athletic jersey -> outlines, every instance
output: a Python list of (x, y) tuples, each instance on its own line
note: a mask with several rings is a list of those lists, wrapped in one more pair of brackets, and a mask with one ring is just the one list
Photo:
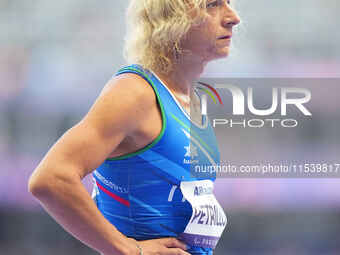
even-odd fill
[[(188, 116), (171, 92), (154, 73), (137, 65), (131, 65), (119, 70), (117, 74), (132, 73), (139, 75), (149, 83), (154, 91), (161, 111), (162, 121), (162, 128), (160, 133), (154, 141), (145, 147), (135, 152), (125, 155), (108, 159), (93, 172), (94, 182), (93, 196), (98, 208), (108, 221), (124, 234), (137, 240), (143, 240), (166, 237), (178, 237), (184, 230), (193, 213), (192, 205), (183, 197), (180, 187), (182, 181), (208, 180), (214, 181), (216, 177), (215, 173), (196, 176), (192, 174), (195, 164), (210, 165), (219, 163), (219, 153), (214, 132), (206, 117), (201, 125), (191, 122)], [(212, 249), (194, 246), (187, 251), (192, 254), (212, 254)]]

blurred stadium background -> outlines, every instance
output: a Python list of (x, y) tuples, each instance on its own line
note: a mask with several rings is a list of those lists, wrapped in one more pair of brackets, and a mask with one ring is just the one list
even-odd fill
[[(122, 53), (124, 33), (124, 11), (129, 1), (115, 0), (98, 2), (85, 0), (34, 1), (0, 0), (0, 254), (15, 255), (96, 254), (66, 233), (46, 214), (27, 191), (28, 177), (51, 145), (69, 128), (81, 119), (95, 99), (106, 82), (117, 69), (124, 64)], [(229, 214), (229, 225), (216, 251), (215, 255), (230, 254), (321, 254), (334, 255), (340, 253), (340, 179), (218, 179), (215, 193)], [(317, 0), (255, 1), (235, 0), (235, 6), (243, 21), (235, 37), (231, 57), (209, 64), (203, 77), (279, 77), (340, 78), (340, 37), (339, 0)], [(281, 160), (280, 147), (286, 149), (285, 160), (301, 158), (305, 161), (314, 159), (325, 160), (329, 154), (333, 160), (339, 159), (340, 141), (338, 132), (340, 125), (340, 103), (338, 99), (340, 87), (313, 87), (314, 124), (291, 132), (284, 144), (270, 133), (252, 131), (242, 135), (236, 128), (225, 132), (230, 144), (221, 144), (222, 154), (233, 160), (246, 160), (255, 153), (269, 159)], [(86, 178), (85, 183), (90, 188), (90, 181)]]

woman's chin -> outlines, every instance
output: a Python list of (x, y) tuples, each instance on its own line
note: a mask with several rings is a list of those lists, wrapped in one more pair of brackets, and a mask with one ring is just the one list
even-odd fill
[(219, 51), (220, 52), (217, 52), (214, 58), (214, 59), (218, 60), (216, 59), (227, 58), (229, 55), (229, 47), (228, 49), (224, 49)]

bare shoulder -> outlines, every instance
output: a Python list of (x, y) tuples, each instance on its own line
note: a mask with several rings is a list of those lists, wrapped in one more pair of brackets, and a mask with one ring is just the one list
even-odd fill
[(152, 107), (156, 105), (156, 97), (152, 88), (144, 79), (137, 75), (128, 73), (129, 74), (123, 74), (113, 78), (106, 84), (101, 93), (85, 118), (84, 121), (88, 121), (96, 123), (100, 125), (99, 121), (108, 128), (114, 124), (121, 123), (127, 131), (131, 131), (134, 127), (138, 126), (138, 120), (142, 121), (144, 116), (149, 112)]
[(151, 86), (141, 77), (135, 74), (131, 73), (126, 73), (112, 78), (104, 87), (100, 96), (105, 96), (103, 97), (110, 96), (117, 97), (117, 93), (118, 95), (125, 97), (121, 99), (125, 99), (131, 102), (146, 104), (152, 104), (156, 101), (155, 95)]

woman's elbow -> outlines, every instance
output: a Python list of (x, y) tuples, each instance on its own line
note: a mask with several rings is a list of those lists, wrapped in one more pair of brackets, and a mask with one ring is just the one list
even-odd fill
[(43, 197), (55, 194), (74, 186), (81, 182), (80, 176), (72, 171), (68, 171), (58, 170), (53, 168), (47, 169), (37, 168), (33, 173), (29, 179), (28, 184), (28, 190), (31, 194), (37, 198)]
[(28, 183), (28, 190), (33, 196), (38, 197), (49, 192), (50, 188), (48, 184), (50, 181), (46, 178), (39, 176), (35, 171), (30, 177)]
[(43, 166), (38, 166), (34, 171), (30, 177), (28, 183), (28, 191), (34, 196), (39, 199), (41, 196), (45, 196), (52, 193), (56, 188), (56, 183), (58, 183), (57, 178), (56, 170), (52, 168), (47, 168)]

